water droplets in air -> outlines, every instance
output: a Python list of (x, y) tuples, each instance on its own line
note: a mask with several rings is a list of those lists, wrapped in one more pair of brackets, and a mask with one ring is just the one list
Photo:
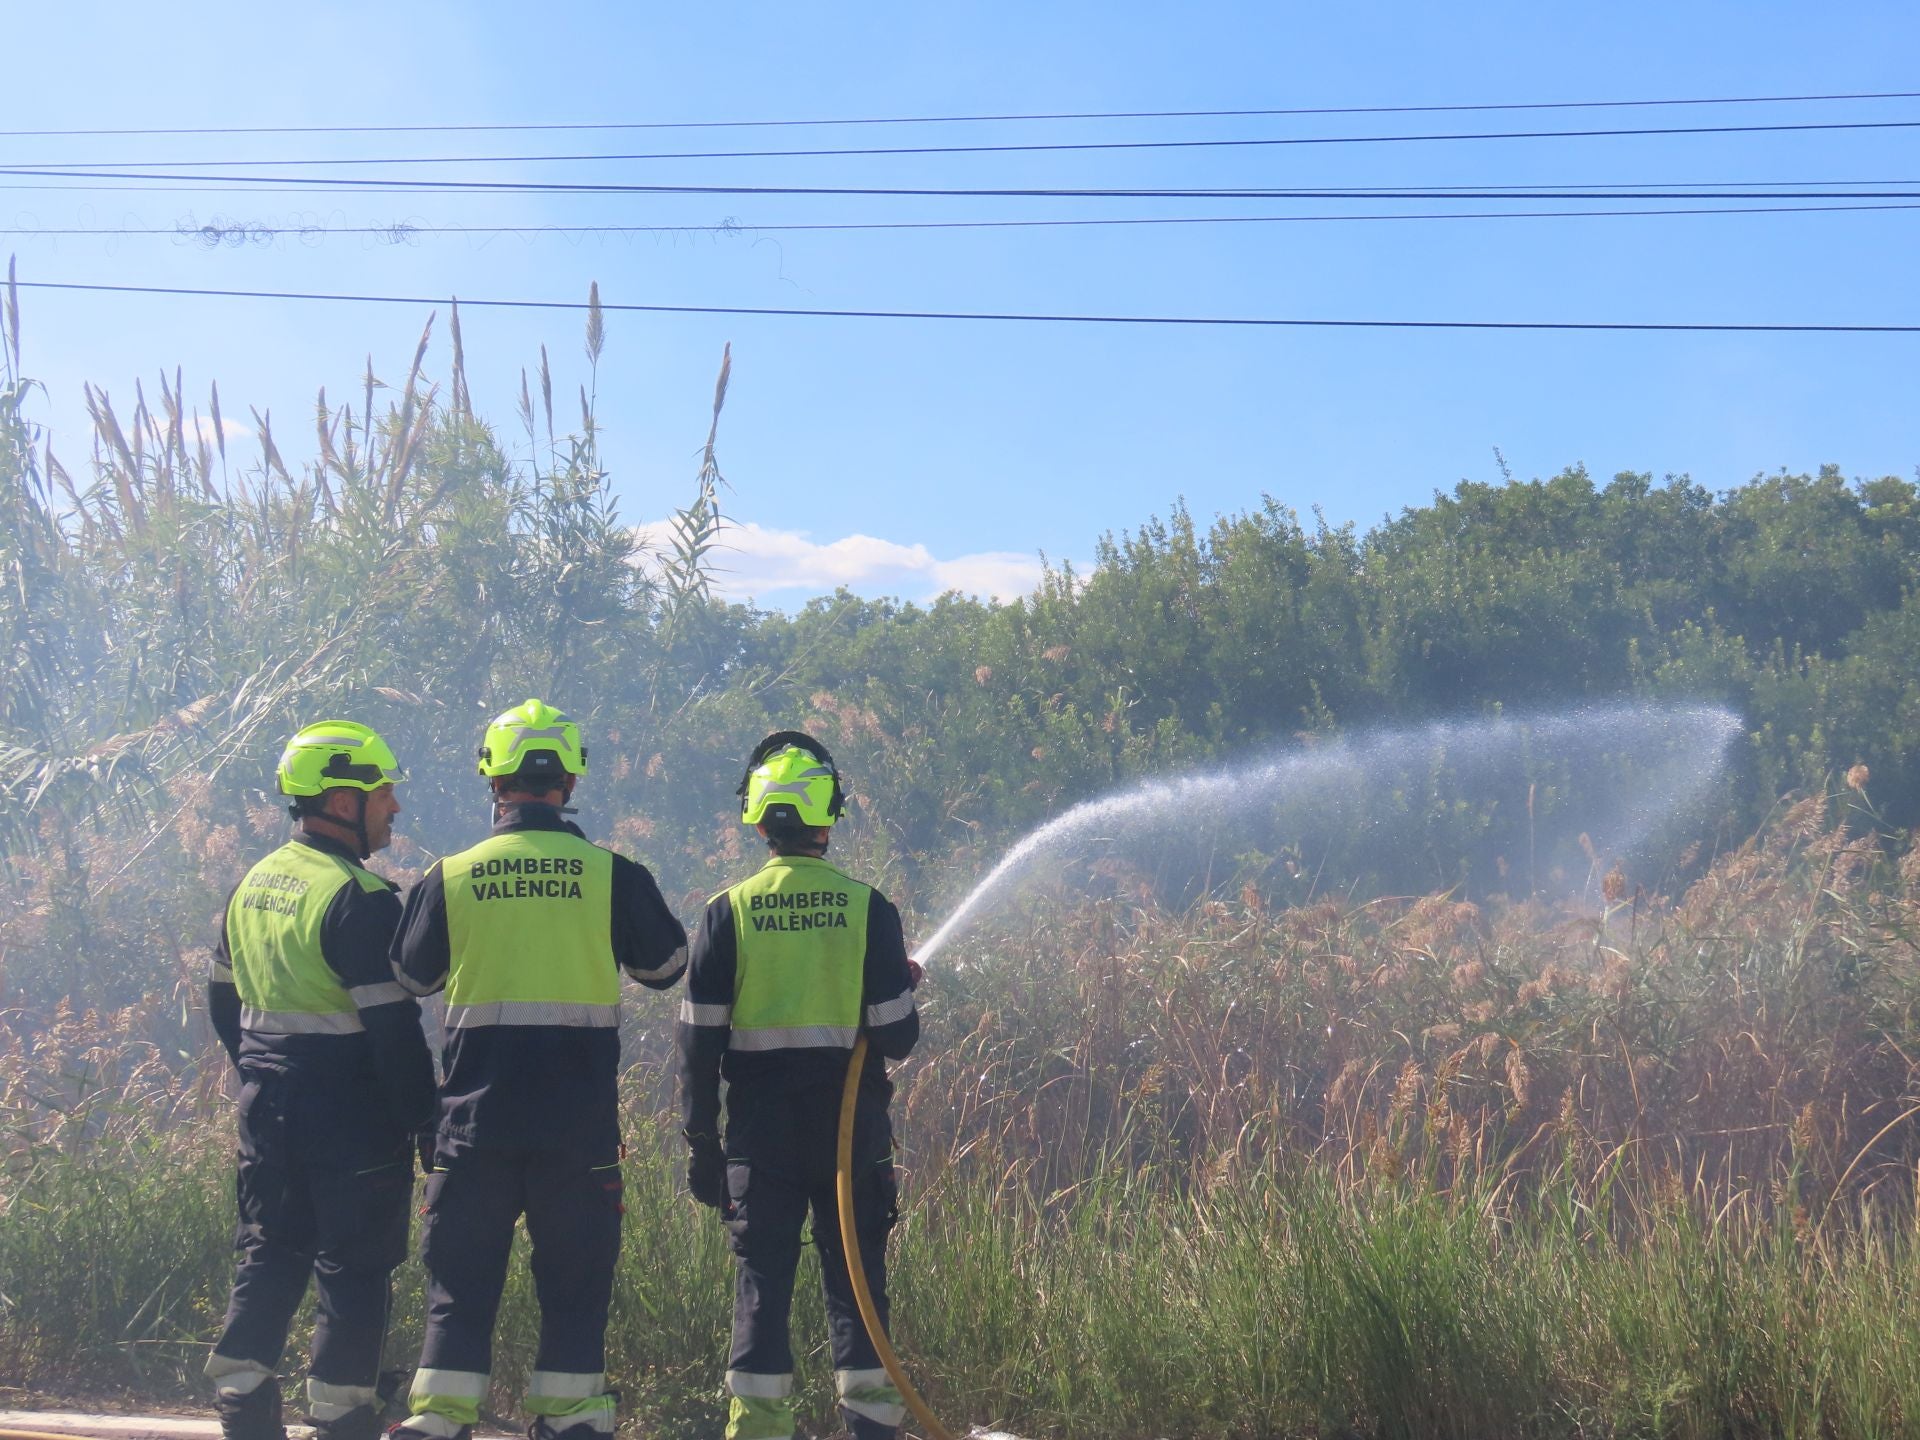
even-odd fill
[(1576, 887), (1599, 863), (1648, 862), (1696, 822), (1723, 777), (1729, 744), (1743, 729), (1737, 715), (1714, 706), (1615, 704), (1524, 716), (1503, 716), (1370, 732), (1292, 747), (1224, 768), (1157, 778), (1075, 806), (1026, 835), (994, 866), (917, 951), (923, 962), (974, 923), (1015, 901), (1029, 884), (1124, 864), (1177, 895), (1250, 873), (1297, 875), (1302, 888), (1339, 888), (1364, 881), (1429, 890), (1470, 882), (1480, 888), (1527, 894)]

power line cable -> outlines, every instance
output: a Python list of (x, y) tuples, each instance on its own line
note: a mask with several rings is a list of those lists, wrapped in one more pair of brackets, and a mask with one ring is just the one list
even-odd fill
[[(1920, 186), (1920, 178), (1855, 179), (1610, 181), (1606, 182), (1480, 182), (1471, 184), (1423, 186), (1414, 191), (1383, 186), (1320, 186), (1311, 193), (1312, 198), (1371, 199), (1413, 197), (1431, 199), (1469, 198), (1497, 191), (1505, 198), (1550, 199), (1581, 198), (1581, 192), (1599, 192), (1594, 198), (1618, 199), (1731, 198), (1792, 198), (1770, 193), (1791, 187)], [(133, 183), (95, 184), (88, 175), (73, 183), (47, 184), (0, 183), (0, 191), (44, 193), (319, 195), (366, 193), (361, 179), (303, 181), (288, 176), (286, 185), (250, 185), (242, 191), (235, 176), (207, 177), (209, 184), (153, 183), (156, 177), (133, 176)], [(457, 187), (470, 182), (419, 181), (403, 193), (429, 195), (464, 193)], [(1218, 198), (1233, 192), (1216, 191), (1150, 192), (1155, 198)], [(1128, 195), (1140, 192), (1057, 191), (1053, 193), (1071, 197)], [(559, 193), (599, 194), (599, 189), (563, 186)], [(929, 193), (944, 195), (1004, 193), (943, 190)], [(1259, 191), (1263, 197), (1289, 198), (1290, 191)], [(681, 193), (685, 187), (657, 187), (657, 193)], [(870, 193), (811, 190), (807, 194)], [(1740, 195), (1741, 186), (1757, 193)], [(1692, 190), (1705, 191), (1704, 196), (1690, 196)]]
[(400, 244), (420, 236), (449, 235), (526, 236), (663, 235), (708, 234), (721, 236), (806, 232), (860, 232), (1231, 225), (1249, 224), (1764, 215), (1908, 211), (1920, 209), (1920, 203), (1852, 205), (1809, 205), (1640, 209), (1318, 214), (1300, 215), (1073, 218), (920, 221), (642, 225), (475, 225), (398, 222), (382, 225), (341, 226), (252, 222), (218, 222), (145, 227), (0, 227), (0, 236), (31, 238), (131, 238), (169, 236), (214, 248), (259, 243), (278, 238), (336, 235), (378, 237)]
[[(1649, 333), (1920, 334), (1920, 324), (1496, 321), (1132, 315), (673, 305), (602, 302), (598, 307), (605, 312), (626, 313), (834, 319), (869, 319), (1194, 327), (1595, 332)], [(22, 289), (205, 298), (228, 298), (419, 306), (444, 304), (448, 298), (471, 307), (583, 312), (591, 302), (406, 296), (193, 288), (17, 280)]]
[(1855, 92), (1821, 94), (1410, 105), (1052, 113), (696, 121), (590, 122), (304, 126), (0, 130), (0, 138), (35, 138), (224, 135), (463, 133), (506, 133), (777, 128), (1158, 119), (1289, 117), (1388, 114), (1474, 113), (1896, 100), (1920, 98), (1920, 92)]
[[(1540, 190), (1381, 189), (1325, 188), (1166, 188), (1162, 189), (1023, 187), (987, 188), (688, 185), (605, 182), (461, 181), (323, 177), (303, 184), (297, 177), (269, 176), (37, 171), (0, 166), (0, 177), (214, 182), (224, 186), (286, 186), (293, 193), (352, 193), (358, 191), (400, 191), (409, 193), (707, 195), (789, 195), (855, 197), (1233, 199), (1499, 200), (1540, 198)], [(1759, 191), (1703, 191), (1660, 188), (1646, 191), (1551, 191), (1553, 198), (1569, 200), (1766, 199), (1852, 200), (1920, 198), (1920, 192), (1847, 190)]]
[(708, 151), (700, 152), (635, 152), (514, 155), (135, 160), (14, 162), (15, 168), (37, 170), (194, 167), (436, 165), (495, 163), (562, 163), (805, 158), (922, 157), (942, 155), (1212, 149), (1588, 138), (1657, 137), (1805, 132), (1920, 129), (1920, 120), (1895, 120), (1741, 125), (1369, 135), (1254, 137), (1214, 139), (1087, 142), (1042, 142), (982, 145)]

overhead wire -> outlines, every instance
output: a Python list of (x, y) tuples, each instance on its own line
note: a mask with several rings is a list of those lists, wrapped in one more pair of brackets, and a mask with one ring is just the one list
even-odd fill
[(337, 235), (387, 238), (396, 243), (431, 235), (538, 236), (645, 235), (750, 235), (766, 233), (919, 231), (1417, 221), (1775, 215), (1908, 211), (1920, 209), (1916, 202), (1855, 205), (1810, 205), (1580, 210), (1470, 211), (1231, 216), (1183, 216), (910, 221), (624, 225), (482, 225), (397, 222), (381, 225), (273, 224), (240, 221), (166, 226), (87, 227), (0, 227), (0, 236), (31, 238), (134, 238), (167, 236), (215, 248), (281, 238)]
[[(1279, 199), (1471, 200), (1538, 199), (1543, 191), (1417, 187), (1393, 190), (1315, 187), (1113, 188), (703, 185), (606, 182), (466, 181), (323, 177), (304, 183), (297, 177), (32, 170), (0, 166), (0, 177), (214, 182), (224, 187), (280, 186), (291, 187), (286, 193), (353, 193), (363, 191), (457, 194), (803, 195), (808, 196), (993, 198)], [(1550, 191), (1554, 198), (1569, 200), (1764, 199), (1851, 200), (1920, 198), (1919, 191), (1827, 190), (1687, 190), (1662, 188), (1639, 191)], [(85, 184), (63, 188), (91, 189)]]
[[(244, 167), (284, 167), (744, 159), (1143, 150), (1907, 129), (1920, 128), (1920, 119), (1388, 135), (1300, 136), (613, 154), (372, 157), (110, 162), (36, 162), (0, 167), (0, 177), (74, 182), (57, 186), (5, 185), (0, 188), (143, 191), (213, 185), (215, 194), (319, 193), (681, 195), (1212, 200), (1487, 201), (1714, 201), (1712, 207), (1305, 215), (1181, 216), (777, 223), (764, 225), (540, 226), (424, 225), (320, 226), (217, 222), (205, 227), (0, 228), (9, 235), (169, 235), (212, 245), (288, 235), (359, 234), (403, 242), (424, 234), (723, 234), (1572, 218), (1895, 211), (1920, 206), (1883, 203), (1805, 204), (1810, 201), (1920, 201), (1920, 188), (1868, 189), (1864, 186), (1917, 186), (1917, 181), (1722, 181), (1484, 186), (1170, 188), (743, 186), (235, 174)], [(0, 132), (12, 136), (68, 134), (283, 134), (706, 128), (817, 124), (927, 124), (979, 120), (1139, 119), (1237, 115), (1383, 114), (1920, 98), (1920, 91), (1806, 96), (1689, 98), (1660, 101), (1524, 102), (1457, 106), (1331, 107), (1257, 111), (1123, 112), (1014, 116), (903, 117), (838, 121), (676, 122), (474, 126), (242, 127), (74, 132)], [(1913, 326), (1507, 321), (1426, 321), (817, 309), (774, 307), (609, 305), (602, 308), (657, 313), (1095, 324), (1276, 326), (1337, 328), (1912, 333)], [(433, 304), (430, 297), (23, 282), (27, 288), (89, 290), (118, 293), (388, 304)], [(471, 306), (579, 310), (575, 301), (469, 300)], [(165, 173), (194, 165), (226, 174)], [(1751, 207), (1724, 203), (1742, 199), (1775, 202)]]
[(1409, 143), (1688, 136), (1807, 132), (1902, 130), (1920, 128), (1920, 119), (1738, 125), (1364, 135), (1251, 137), (1202, 139), (1015, 143), (966, 145), (653, 152), (599, 152), (571, 154), (212, 159), (12, 162), (10, 169), (58, 171), (128, 168), (284, 166), (452, 165), (486, 163), (578, 163), (807, 158), (924, 157), (944, 155), (1138, 151), (1400, 144)]
[(647, 304), (610, 302), (377, 295), (17, 280), (20, 289), (203, 298), (224, 298), (395, 305), (437, 305), (450, 299), (471, 308), (583, 311), (597, 307), (601, 312), (719, 316), (1069, 324), (1117, 326), (1469, 331), (1537, 331), (1639, 333), (1920, 334), (1920, 324), (1450, 320), (1377, 319), (901, 310)]
[[(1488, 190), (1510, 191), (1550, 198), (1579, 191), (1626, 192), (1638, 190), (1667, 198), (1686, 188), (1707, 190), (1770, 189), (1883, 185), (1920, 185), (1920, 178), (1859, 178), (1702, 180), (1690, 179), (1583, 182), (1480, 182), (1460, 184), (1432, 184), (1419, 187), (1422, 194), (1438, 197)], [(169, 184), (76, 185), (66, 186), (0, 184), (0, 190), (54, 191), (72, 189), (87, 192), (140, 193), (240, 193), (231, 189)], [(1316, 196), (1364, 198), (1389, 195), (1402, 186), (1320, 186), (1315, 191)], [(292, 193), (330, 193), (323, 182), (318, 187), (302, 181)], [(421, 181), (419, 193), (437, 193), (434, 181)], [(233, 177), (211, 177), (221, 185), (233, 184)], [(283, 193), (269, 189), (245, 193)], [(341, 183), (350, 186), (359, 182), (349, 179)]]
[(451, 133), (507, 133), (778, 128), (1159, 119), (1293, 117), (1387, 114), (1471, 113), (1870, 101), (1920, 98), (1920, 92), (1843, 92), (1781, 95), (1359, 106), (939, 115), (919, 116), (681, 121), (507, 123), (27, 129), (0, 131), (0, 138), (132, 137), (137, 136)]

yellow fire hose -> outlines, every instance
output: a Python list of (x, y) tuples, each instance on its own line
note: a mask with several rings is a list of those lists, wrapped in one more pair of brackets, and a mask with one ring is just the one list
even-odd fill
[(859, 1083), (868, 1048), (867, 1036), (859, 1035), (851, 1056), (842, 1097), (837, 1146), (836, 1185), (841, 1239), (859, 1312), (882, 1366), (904, 1400), (907, 1407), (934, 1440), (952, 1440), (951, 1434), (941, 1425), (908, 1378), (876, 1311), (862, 1262), (854, 1218), (852, 1148)]

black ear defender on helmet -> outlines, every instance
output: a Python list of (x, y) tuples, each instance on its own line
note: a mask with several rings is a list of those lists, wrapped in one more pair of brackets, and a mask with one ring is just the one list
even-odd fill
[(788, 747), (799, 748), (813, 755), (833, 773), (833, 788), (828, 808), (830, 817), (837, 820), (843, 812), (850, 793), (830, 753), (823, 744), (806, 733), (792, 730), (782, 730), (769, 735), (756, 746), (750, 755), (736, 792), (741, 801), (743, 820), (747, 810), (747, 797), (753, 774), (768, 757)]

